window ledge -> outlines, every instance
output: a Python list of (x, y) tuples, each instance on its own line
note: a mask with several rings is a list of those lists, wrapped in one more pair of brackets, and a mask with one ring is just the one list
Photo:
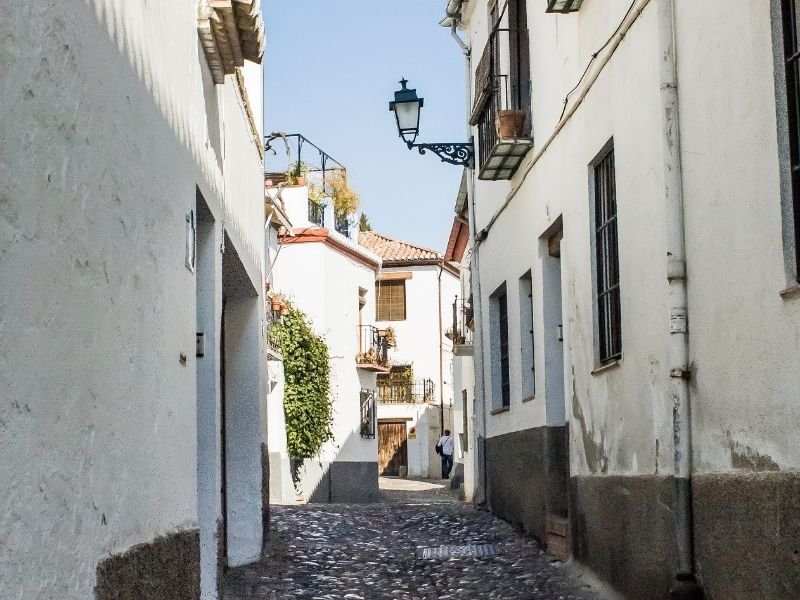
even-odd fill
[(785, 300), (796, 298), (800, 298), (800, 282), (785, 289), (780, 292), (780, 296)]
[(533, 395), (531, 395), (522, 399), (522, 402), (525, 403), (535, 400), (536, 398), (535, 394)]
[(490, 413), (492, 416), (511, 411), (510, 410), (510, 406), (503, 406), (505, 407), (501, 407), (493, 409)]
[(596, 368), (590, 372), (592, 376), (597, 376), (605, 373), (621, 366), (621, 359), (613, 361), (609, 363)]

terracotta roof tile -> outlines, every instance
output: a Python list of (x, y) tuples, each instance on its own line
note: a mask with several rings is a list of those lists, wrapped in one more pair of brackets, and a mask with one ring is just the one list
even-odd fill
[(416, 262), (425, 263), (441, 260), (442, 255), (433, 250), (405, 242), (371, 231), (359, 232), (358, 239), (358, 244), (382, 257), (385, 265), (393, 263), (412, 263)]

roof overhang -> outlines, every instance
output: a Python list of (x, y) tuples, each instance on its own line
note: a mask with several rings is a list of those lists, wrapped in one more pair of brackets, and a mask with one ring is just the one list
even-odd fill
[(244, 66), (244, 59), (260, 64), (263, 56), (265, 42), (264, 27), (259, 0), (200, 0), (198, 8), (198, 35), (215, 84), (223, 84), (225, 75), (235, 73), (235, 68)]

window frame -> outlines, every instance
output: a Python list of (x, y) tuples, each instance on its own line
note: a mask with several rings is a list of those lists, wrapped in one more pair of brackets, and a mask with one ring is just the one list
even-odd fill
[[(407, 300), (406, 279), (397, 279), (395, 280), (376, 281), (375, 286), (376, 304), (375, 313), (377, 322), (386, 322), (403, 321), (407, 320), (408, 307), (407, 306)], [(402, 286), (402, 318), (397, 318), (392, 312), (390, 307), (383, 309), (381, 301), (381, 292), (383, 287), (399, 287)], [(386, 310), (389, 314), (388, 315), (382, 313), (382, 310)]]
[(519, 297), (520, 361), (521, 389), (523, 402), (533, 400), (536, 394), (536, 376), (535, 321), (533, 301), (533, 293), (532, 270), (528, 270), (519, 280)]
[(776, 70), (776, 95), (783, 98), (785, 104), (779, 99), (777, 103), (779, 148), (781, 163), (782, 183), (781, 187), (784, 228), (783, 236), (784, 256), (787, 284), (797, 287), (800, 282), (800, 202), (800, 21), (800, 2), (796, 0), (775, 0), (772, 5), (775, 23), (774, 41)]
[(492, 412), (502, 412), (510, 409), (510, 343), (508, 325), (508, 295), (505, 281), (490, 297), (490, 356), (492, 392), (491, 394)]
[(616, 175), (614, 145), (612, 138), (590, 164), (591, 216), (594, 307), (595, 311), (596, 349), (597, 362), (601, 367), (622, 360), (623, 350), (620, 255), (618, 226), (619, 214), (616, 190)]

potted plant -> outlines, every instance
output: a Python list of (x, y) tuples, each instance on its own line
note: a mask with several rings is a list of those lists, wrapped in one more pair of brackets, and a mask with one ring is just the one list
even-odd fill
[(283, 298), (280, 294), (273, 294), (271, 298), (271, 308), (273, 312), (280, 312), (285, 302)]
[(389, 348), (397, 348), (397, 341), (395, 332), (392, 327), (388, 327), (385, 331), (385, 335), (386, 343)]
[(518, 138), (523, 136), (526, 113), (524, 110), (513, 109), (511, 110), (500, 110), (497, 115), (496, 122), (497, 131), (499, 139), (505, 139)]
[(291, 166), (287, 173), (287, 180), (290, 186), (302, 186), (306, 185), (306, 180), (309, 170), (308, 164), (298, 161)]

